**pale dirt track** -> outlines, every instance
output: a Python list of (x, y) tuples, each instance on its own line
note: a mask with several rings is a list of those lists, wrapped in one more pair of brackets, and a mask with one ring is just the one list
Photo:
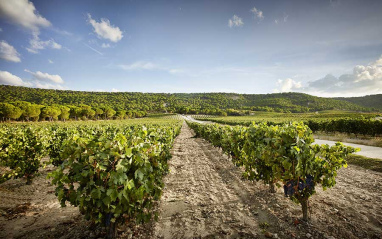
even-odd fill
[[(310, 200), (312, 224), (301, 224), (298, 220), (301, 216), (300, 207), (284, 197), (280, 188), (276, 194), (268, 193), (268, 187), (260, 183), (254, 183), (241, 179), (241, 169), (235, 167), (221, 151), (202, 139), (193, 137), (193, 133), (188, 126), (184, 124), (181, 133), (176, 140), (172, 151), (173, 157), (170, 161), (170, 173), (165, 176), (165, 186), (161, 200), (158, 205), (159, 220), (142, 227), (121, 226), (119, 230), (119, 238), (265, 238), (265, 234), (279, 238), (344, 238), (348, 239), (359, 238), (382, 238), (382, 174), (360, 168), (352, 165), (339, 171), (336, 186), (324, 192), (318, 187), (318, 193)], [(102, 238), (102, 234), (80, 215), (77, 208), (72, 207), (60, 208), (54, 193), (54, 188), (45, 177), (52, 168), (42, 170), (42, 175), (36, 178), (32, 185), (26, 185), (22, 179), (8, 181), (0, 185), (0, 238)]]
[(254, 203), (250, 203), (251, 199), (250, 191), (233, 170), (232, 166), (222, 154), (201, 139), (192, 138), (193, 135), (188, 126), (184, 125), (181, 133), (177, 139), (174, 146), (170, 169), (170, 173), (165, 179), (165, 187), (160, 205), (161, 211), (161, 216), (159, 221), (156, 225), (155, 236), (161, 238), (226, 237), (224, 236), (235, 237), (256, 238), (259, 232), (259, 221), (271, 221), (267, 213), (258, 209), (259, 204)]

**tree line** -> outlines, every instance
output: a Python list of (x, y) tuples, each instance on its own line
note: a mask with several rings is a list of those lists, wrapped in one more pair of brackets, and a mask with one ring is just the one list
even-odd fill
[(4, 85), (0, 85), (0, 102), (7, 103), (18, 101), (24, 101), (36, 104), (48, 106), (57, 105), (87, 105), (93, 108), (111, 108), (116, 111), (125, 110), (127, 109), (133, 111), (191, 114), (226, 115), (233, 115), (244, 114), (248, 111), (258, 111), (304, 113), (325, 110), (377, 111), (379, 109), (366, 107), (344, 100), (312, 96), (307, 94), (299, 93), (255, 94), (215, 93), (150, 93), (128, 92), (93, 92), (62, 90), (53, 90)]
[(56, 104), (52, 105), (44, 105), (36, 104), (24, 101), (16, 101), (9, 103), (0, 103), (0, 119), (3, 121), (17, 120), (24, 121), (29, 121), (50, 120), (48, 121), (60, 120), (64, 121), (69, 120), (89, 120), (112, 119), (118, 119), (137, 118), (146, 116), (146, 111), (126, 110), (121, 109), (119, 110), (115, 110), (110, 107), (93, 107), (84, 104), (76, 105), (60, 105)]

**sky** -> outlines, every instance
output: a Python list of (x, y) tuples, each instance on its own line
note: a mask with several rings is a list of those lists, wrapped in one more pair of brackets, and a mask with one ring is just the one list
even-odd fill
[(323, 97), (358, 96), (382, 93), (382, 1), (378, 0), (230, 0), (170, 0), (166, 1), (154, 0), (80, 0), (0, 0), (0, 84), (25, 86), (29, 87), (88, 91), (189, 93), (196, 92), (228, 92), (254, 94), (285, 92), (302, 92)]

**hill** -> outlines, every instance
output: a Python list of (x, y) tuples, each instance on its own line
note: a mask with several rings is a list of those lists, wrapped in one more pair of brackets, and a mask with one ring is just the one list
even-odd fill
[(5, 103), (13, 103), (17, 101), (24, 101), (40, 105), (60, 105), (73, 106), (86, 105), (94, 108), (111, 108), (115, 110), (129, 110), (149, 112), (164, 112), (175, 113), (233, 115), (251, 110), (260, 111), (293, 112), (308, 112), (326, 110), (372, 111), (372, 107), (381, 109), (382, 98), (378, 98), (381, 103), (365, 104), (367, 103), (360, 104), (361, 100), (350, 100), (353, 98), (326, 98), (313, 96), (301, 93), (248, 94), (222, 93), (150, 93), (128, 92), (94, 92), (63, 90), (54, 90), (22, 87), (16, 86), (0, 85), (0, 102)]
[(361, 97), (356, 97), (340, 98), (336, 98), (337, 100), (341, 100), (353, 103), (364, 107), (373, 108), (377, 109), (382, 110), (382, 94), (379, 94), (375, 95), (369, 95)]

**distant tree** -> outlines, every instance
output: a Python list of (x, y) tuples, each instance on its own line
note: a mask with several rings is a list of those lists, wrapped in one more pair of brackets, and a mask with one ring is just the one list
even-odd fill
[(0, 114), (3, 120), (3, 121), (13, 119), (13, 120), (17, 120), (21, 116), (23, 112), (20, 108), (7, 103), (0, 103)]
[(70, 108), (66, 106), (60, 106), (61, 114), (59, 115), (59, 119), (65, 121), (69, 119), (70, 115)]
[(111, 108), (105, 108), (104, 113), (106, 119), (109, 119), (113, 117), (116, 113), (116, 111)]
[(69, 105), (70, 111), (70, 117), (75, 118), (75, 120), (76, 120), (82, 116), (82, 109), (79, 107), (71, 105), (70, 107)]
[(126, 111), (124, 110), (118, 110), (116, 113), (115, 117), (118, 119), (124, 119), (126, 115)]
[(28, 122), (31, 118), (33, 118), (38, 119), (41, 113), (41, 110), (42, 106), (33, 104), (30, 104), (22, 110), (24, 111), (22, 115)]
[(95, 108), (95, 116), (97, 120), (99, 117), (100, 116), (105, 112), (100, 108)]
[(49, 118), (49, 121), (57, 120), (59, 115), (61, 114), (61, 112), (60, 108), (53, 106), (47, 106), (43, 108), (42, 109), (41, 114), (43, 118)]
[(92, 106), (84, 105), (80, 105), (81, 111), (81, 116), (86, 119), (91, 119), (89, 118), (95, 117), (93, 116), (97, 113), (90, 107)]

